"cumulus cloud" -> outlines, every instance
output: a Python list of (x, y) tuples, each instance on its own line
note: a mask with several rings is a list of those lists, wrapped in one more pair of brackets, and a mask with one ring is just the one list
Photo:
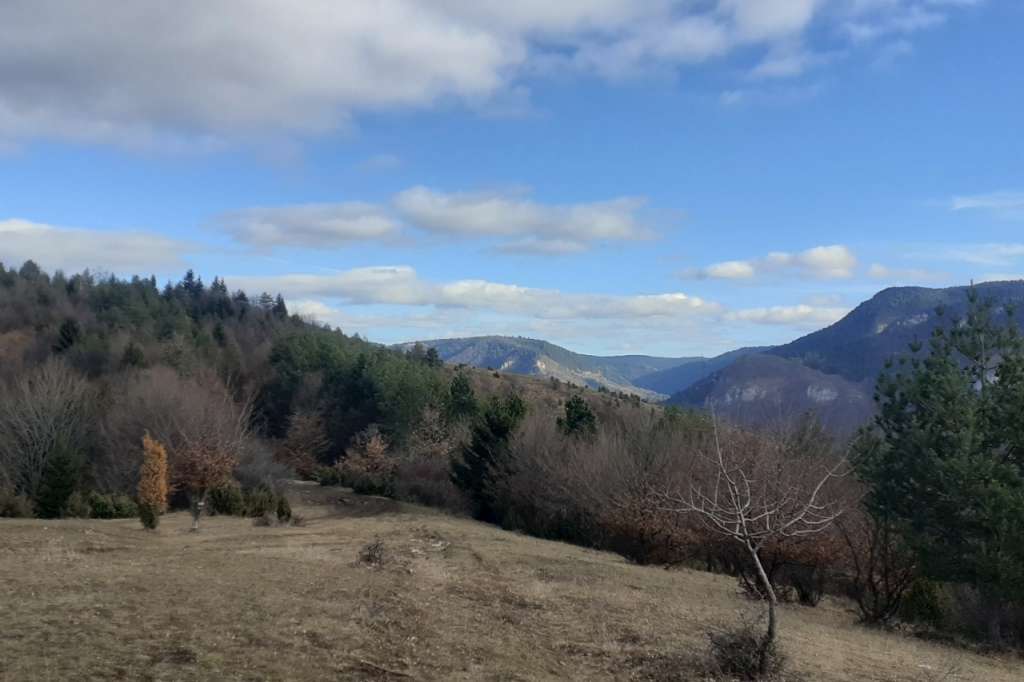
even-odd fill
[(751, 260), (735, 260), (716, 263), (687, 274), (703, 279), (750, 280), (758, 277), (787, 274), (818, 279), (843, 279), (853, 277), (857, 264), (857, 258), (849, 248), (843, 245), (816, 246), (798, 253), (773, 252), (764, 257)]
[[(692, 0), (519, 0), (388, 0), (340, 3), (330, 0), (308, 0), (300, 8), (269, 0), (180, 0), (174, 3), (142, 2), (112, 3), (101, 0), (11, 0), (0, 5), (0, 140), (55, 138), (123, 144), (210, 143), (240, 137), (262, 138), (266, 133), (315, 134), (345, 126), (356, 112), (426, 106), (452, 99), (474, 106), (524, 92), (524, 80), (561, 68), (614, 77), (679, 67), (738, 53), (740, 57), (805, 40), (818, 20), (843, 25), (850, 38), (864, 42), (885, 34), (910, 32), (943, 22), (955, 3), (926, 0), (720, 0), (699, 3)], [(765, 74), (792, 72), (800, 68), (795, 57), (764, 62)]]
[(356, 305), (379, 304), (471, 309), (548, 319), (589, 318), (645, 318), (717, 313), (720, 309), (717, 304), (681, 293), (669, 293), (646, 295), (620, 295), (573, 293), (479, 280), (461, 280), (439, 283), (422, 280), (413, 268), (406, 266), (382, 266), (356, 269), (325, 275), (296, 274), (267, 277), (232, 277), (229, 284), (251, 291), (281, 292), (288, 297), (302, 300), (322, 298), (333, 299)]
[(400, 224), (380, 207), (360, 202), (331, 204), (310, 204), (279, 207), (252, 208), (223, 214), (214, 222), (243, 244), (259, 248), (279, 246), (293, 246), (319, 248), (337, 247), (354, 242), (387, 240), (398, 236)]
[(637, 213), (644, 205), (644, 199), (632, 197), (619, 198), (600, 202), (557, 205), (542, 204), (520, 196), (500, 193), (443, 193), (424, 187), (415, 187), (404, 191), (395, 197), (394, 204), (400, 215), (411, 224), (428, 232), (466, 237), (518, 238), (501, 245), (503, 250), (538, 253), (567, 253), (585, 250), (593, 242), (605, 240), (636, 240), (652, 237), (651, 231), (640, 223)]
[(123, 273), (157, 272), (164, 273), (183, 266), (183, 255), (194, 248), (189, 244), (154, 233), (141, 231), (115, 231), (62, 227), (19, 219), (0, 220), (0, 260), (11, 266), (30, 259), (49, 270), (80, 271), (87, 268)]

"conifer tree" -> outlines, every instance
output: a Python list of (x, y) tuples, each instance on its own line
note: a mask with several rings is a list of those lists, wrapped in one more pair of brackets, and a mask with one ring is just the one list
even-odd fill
[(482, 520), (492, 522), (498, 521), (489, 489), (493, 470), (507, 457), (509, 443), (514, 432), (526, 414), (526, 404), (518, 395), (512, 394), (503, 399), (496, 397), (489, 401), (472, 427), (470, 441), (462, 450), (461, 457), (452, 462), (452, 481), (473, 501), (477, 517)]
[(860, 475), (870, 488), (866, 502), (872, 515), (882, 523), (893, 523), (914, 550), (927, 577), (936, 580), (974, 585), (988, 598), (1024, 601), (1024, 468), (1021, 461), (1020, 409), (1024, 402), (1024, 346), (1012, 319), (999, 323), (993, 304), (979, 301), (975, 290), (970, 291), (967, 317), (936, 329), (930, 341), (930, 355), (921, 357), (922, 344), (913, 344), (911, 356), (888, 364), (875, 389), (879, 411), (874, 428), (861, 434), (858, 442)]
[(565, 403), (565, 415), (557, 419), (558, 427), (565, 435), (580, 438), (586, 438), (594, 436), (597, 430), (597, 418), (585, 400), (578, 394), (573, 396)]

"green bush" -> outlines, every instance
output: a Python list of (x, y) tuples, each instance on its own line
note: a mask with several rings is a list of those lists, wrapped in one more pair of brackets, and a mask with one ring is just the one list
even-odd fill
[(243, 516), (247, 514), (246, 501), (241, 488), (237, 482), (232, 481), (214, 488), (209, 491), (207, 508), (210, 514), (217, 515)]
[(279, 494), (277, 500), (276, 513), (277, 519), (279, 523), (286, 523), (292, 520), (292, 512), (289, 501), (287, 499), (284, 494)]
[(342, 485), (342, 479), (340, 471), (336, 467), (326, 466), (322, 466), (317, 468), (311, 473), (311, 478), (316, 481), (322, 486), (338, 486)]
[(160, 517), (159, 512), (154, 505), (148, 504), (143, 504), (139, 506), (139, 518), (144, 528), (151, 530), (157, 529)]
[(0, 518), (29, 518), (34, 516), (34, 512), (32, 503), (30, 499), (22, 495), (17, 495), (11, 491), (0, 489)]
[(900, 615), (903, 620), (914, 623), (923, 624), (935, 627), (940, 627), (944, 619), (941, 590), (935, 583), (924, 579), (918, 579), (913, 583), (901, 602)]
[(93, 491), (88, 496), (86, 501), (89, 508), (89, 517), (97, 519), (108, 519), (135, 518), (139, 513), (138, 505), (129, 497), (122, 494), (104, 494)]
[(246, 515), (252, 517), (261, 517), (276, 514), (277, 508), (277, 497), (272, 490), (265, 486), (260, 486), (255, 488), (245, 491), (245, 505)]

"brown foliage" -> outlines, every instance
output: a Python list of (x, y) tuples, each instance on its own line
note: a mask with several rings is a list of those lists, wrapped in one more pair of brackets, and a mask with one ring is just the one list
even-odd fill
[(163, 513), (167, 507), (167, 499), (169, 492), (167, 455), (164, 447), (147, 433), (143, 437), (143, 458), (138, 489), (138, 503), (148, 507), (158, 514)]
[(293, 469), (301, 478), (309, 479), (320, 461), (329, 448), (330, 442), (326, 434), (322, 417), (317, 413), (297, 412), (291, 418), (286, 438), (275, 453), (275, 460)]
[(376, 494), (391, 494), (397, 463), (396, 459), (388, 455), (389, 443), (374, 424), (353, 438), (353, 445), (347, 449), (345, 458), (337, 464), (343, 483), (351, 487), (357, 492)]

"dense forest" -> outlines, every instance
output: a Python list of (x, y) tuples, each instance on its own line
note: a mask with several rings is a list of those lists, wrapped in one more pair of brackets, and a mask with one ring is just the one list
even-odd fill
[[(154, 526), (164, 503), (146, 506), (166, 459), (171, 507), (190, 507), (196, 520), (209, 513), (292, 518), (278, 483), (296, 477), (434, 506), (539, 536), (618, 552), (636, 562), (689, 566), (732, 574), (751, 598), (817, 604), (827, 593), (851, 600), (865, 623), (888, 626), (900, 622), (923, 631), (1001, 646), (1024, 646), (1024, 346), (1015, 327), (972, 293), (967, 315), (937, 329), (928, 343), (916, 343), (887, 366), (877, 381), (877, 419), (849, 442), (835, 442), (810, 414), (757, 430), (719, 422), (708, 414), (654, 406), (630, 396), (579, 389), (562, 383), (445, 365), (422, 346), (399, 352), (289, 314), (281, 295), (235, 293), (218, 277), (208, 284), (192, 272), (161, 288), (154, 279), (43, 272), (30, 261), (16, 270), (0, 267), (0, 516), (140, 516)], [(743, 539), (727, 532), (733, 513), (707, 502), (722, 480), (748, 482), (728, 489), (731, 496), (748, 496), (735, 513), (763, 510), (750, 519), (764, 530)], [(772, 518), (792, 518), (792, 524), (773, 525)]]

